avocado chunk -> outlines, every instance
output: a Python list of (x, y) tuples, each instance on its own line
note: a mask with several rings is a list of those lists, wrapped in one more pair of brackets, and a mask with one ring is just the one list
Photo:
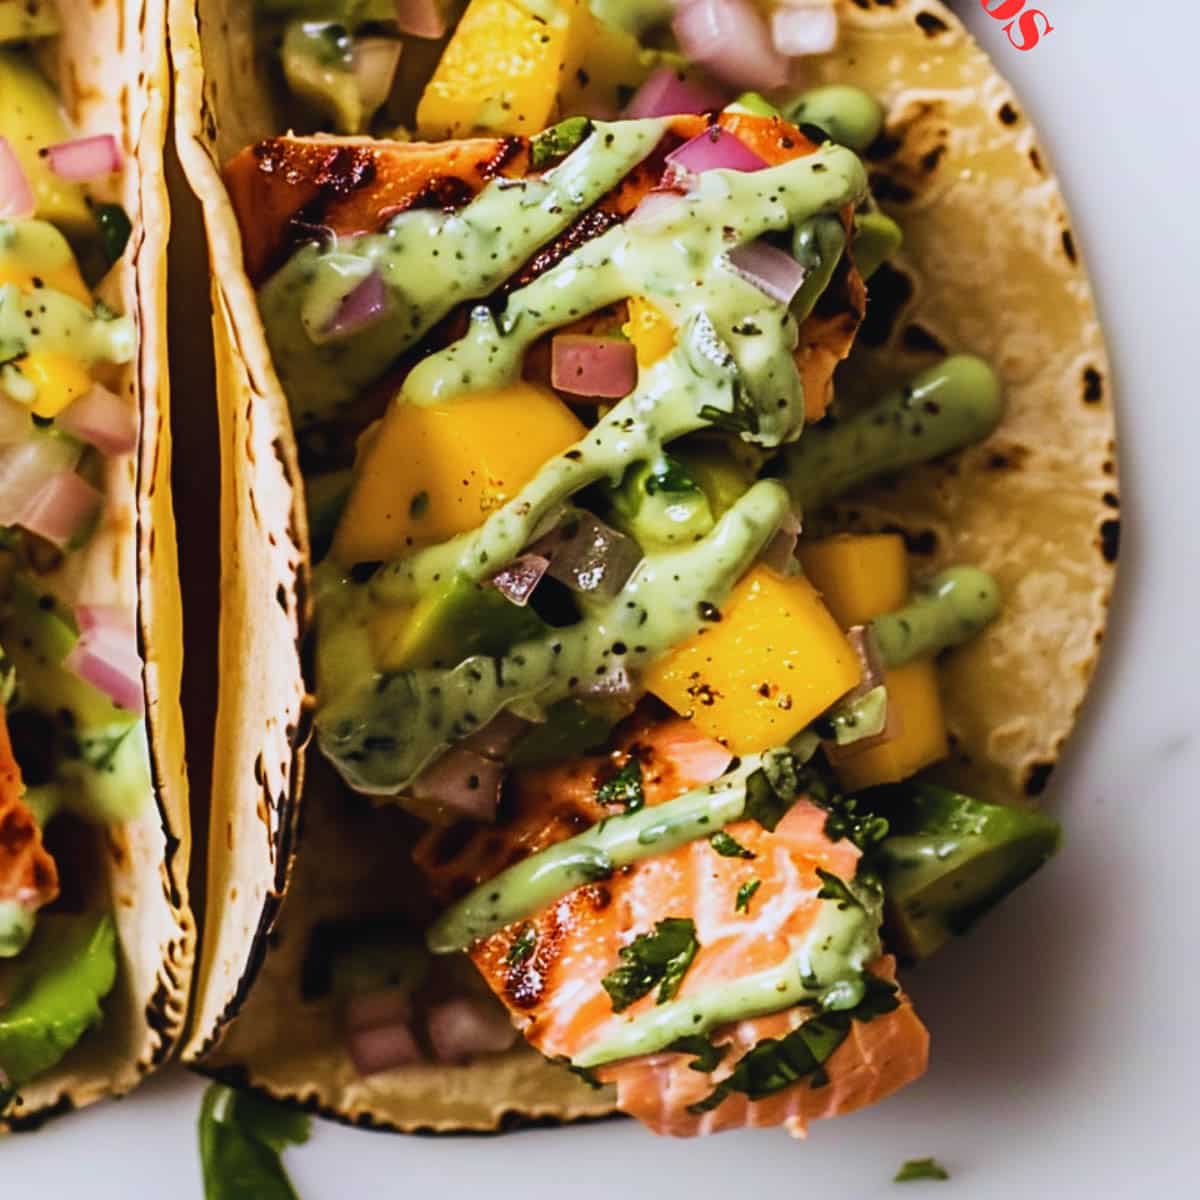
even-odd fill
[(81, 186), (56, 176), (39, 152), (46, 147), (69, 140), (72, 136), (66, 125), (56, 93), (50, 84), (24, 55), (14, 50), (0, 50), (0, 112), (4, 113), (4, 135), (9, 139), (33, 190), (36, 203), (36, 216), (59, 227), (70, 236), (85, 240), (94, 234), (94, 224)]
[(548, 627), (534, 611), (511, 602), (493, 586), (459, 576), (428, 592), (409, 613), (399, 613), (400, 627), (382, 639), (381, 656), (383, 669), (392, 671), (429, 667), (450, 668), (475, 655), (501, 656), (518, 643), (540, 636)]
[(52, 36), (58, 33), (61, 27), (55, 7), (52, 0), (0, 0), (0, 43), (23, 41)]
[(37, 593), (26, 581), (17, 580), (0, 612), (0, 640), (14, 668), (18, 687), (7, 714), (27, 790), (25, 800), (43, 823), (59, 808), (66, 807), (91, 824), (129, 821), (142, 812), (151, 794), (145, 725), (140, 719), (114, 705), (108, 697), (62, 665), (78, 637), (52, 596)]
[(1039, 869), (1059, 848), (1061, 829), (1057, 822), (1044, 814), (982, 802), (941, 787), (920, 783), (904, 787), (905, 798), (895, 806), (880, 809), (887, 815), (891, 831), (880, 847), (880, 866), (886, 898), (886, 925), (898, 955), (911, 961), (929, 958), (952, 937), (966, 934), (976, 922)]
[(102, 1020), (101, 1002), (114, 987), (117, 969), (116, 933), (112, 917), (108, 913), (77, 916), (44, 915), (26, 953), (0, 971), (0, 1069), (12, 1087), (21, 1087), (56, 1065), (90, 1028)]

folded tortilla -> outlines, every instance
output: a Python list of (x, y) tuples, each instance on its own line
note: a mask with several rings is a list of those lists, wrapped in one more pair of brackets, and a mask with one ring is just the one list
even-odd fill
[[(831, 506), (818, 523), (837, 529), (900, 530), (923, 567), (970, 560), (997, 576), (1006, 598), (1002, 617), (954, 658), (941, 677), (955, 752), (939, 774), (975, 796), (1016, 804), (1034, 803), (1043, 789), (1083, 701), (1102, 639), (1116, 558), (1119, 524), (1112, 399), (1105, 349), (1087, 277), (1060, 192), (1021, 105), (994, 66), (939, 0), (844, 1), (839, 49), (806, 64), (806, 83), (851, 82), (878, 96), (889, 110), (886, 132), (866, 156), (875, 194), (905, 228), (905, 250), (873, 278), (860, 348), (839, 377), (839, 398), (871, 397), (947, 352), (970, 351), (992, 363), (1007, 393), (1008, 417), (988, 441)], [(255, 50), (252, 7), (229, 0), (175, 0), (171, 10), (180, 157), (206, 215), (213, 268), (224, 480), (221, 676), (207, 935), (186, 1058), (206, 1070), (359, 1124), (404, 1130), (496, 1129), (514, 1118), (575, 1118), (612, 1111), (612, 1093), (591, 1090), (524, 1047), (459, 1068), (430, 1064), (359, 1079), (349, 1059), (331, 999), (305, 1000), (299, 976), (311, 933), (321, 923), (377, 914), (393, 903), (395, 871), (411, 835), (401, 812), (350, 803), (330, 766), (305, 754), (310, 731), (301, 645), (308, 629), (308, 546), (303, 487), (287, 403), (271, 360), (220, 165), (246, 146), (284, 130), (286, 106)]]
[(118, 975), (100, 1026), (86, 1034), (55, 1069), (27, 1085), (0, 1120), (0, 1130), (35, 1128), (50, 1116), (129, 1090), (173, 1053), (184, 1028), (195, 948), (195, 929), (188, 898), (188, 869), (191, 846), (180, 690), (182, 666), (182, 614), (172, 502), (166, 321), (166, 250), (169, 216), (163, 164), (169, 84), (164, 10), (139, 0), (63, 6), (63, 34), (38, 48), (39, 64), (55, 79), (66, 114), (79, 135), (113, 133), (124, 149), (124, 169), (93, 190), (122, 205), (133, 225), (127, 250), (101, 287), (101, 296), (135, 320), (139, 345), (120, 388), (136, 397), (142, 423), (139, 449), (112, 462), (105, 481), (106, 507), (89, 549), (89, 592), (135, 610), (144, 664), (145, 707), (154, 795), (147, 795), (137, 820), (92, 831), (103, 870), (94, 903), (113, 912), (118, 938)]

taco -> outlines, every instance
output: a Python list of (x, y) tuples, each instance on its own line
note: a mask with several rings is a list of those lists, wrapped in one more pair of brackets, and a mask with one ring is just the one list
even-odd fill
[(937, 0), (773, 6), (720, 0), (686, 5), (472, 0), (467, 5), (177, 2), (172, 9), (181, 158), (206, 212), (213, 268), (224, 470), (225, 575), (215, 819), (229, 836), (210, 862), (208, 941), (187, 1057), (209, 1071), (363, 1125), (450, 1130), (626, 1111), (663, 1134), (806, 1122), (878, 1101), (924, 1071), (929, 1036), (896, 980), (896, 964), (932, 955), (1037, 869), (1057, 848), (1058, 825), (1034, 809), (1085, 694), (1103, 632), (1119, 529), (1107, 363), (1088, 285), (1060, 195), (1017, 100), (958, 22)]
[(127, 1091), (171, 1053), (183, 1029), (194, 944), (186, 877), (190, 845), (179, 694), (182, 645), (169, 474), (165, 312), (165, 253), (168, 219), (162, 168), (168, 79), (164, 18), (138, 4), (67, 6), (37, 0), (0, 3), (0, 525), (0, 1130), (34, 1126), (49, 1115)]

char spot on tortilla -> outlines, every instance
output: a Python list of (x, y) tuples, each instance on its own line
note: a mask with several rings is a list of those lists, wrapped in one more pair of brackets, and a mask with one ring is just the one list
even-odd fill
[(1120, 503), (1118, 495), (1113, 492), (1109, 491), (1104, 493), (1102, 499), (1105, 504), (1110, 507), (1116, 509), (1120, 508)]
[(1088, 366), (1083, 373), (1083, 398), (1085, 403), (1093, 404), (1101, 402), (1103, 396), (1103, 378), (1099, 370), (1093, 366)]
[(1006, 101), (998, 111), (997, 116), (1001, 124), (1008, 126), (1014, 125), (1019, 122), (1020, 116), (1019, 112), (1011, 102)]
[(922, 11), (917, 14), (915, 19), (917, 24), (923, 31), (927, 37), (934, 38), (948, 31), (948, 27), (942, 19), (932, 12)]
[(1072, 232), (1068, 229), (1065, 229), (1062, 234), (1062, 245), (1067, 258), (1072, 264), (1076, 264), (1078, 260), (1077, 252)]
[(1039, 762), (1030, 767), (1025, 776), (1024, 788), (1025, 794), (1032, 797), (1041, 795), (1045, 790), (1055, 766), (1055, 762)]
[(914, 198), (914, 192), (908, 185), (900, 182), (889, 175), (882, 172), (872, 172), (870, 176), (870, 183), (871, 189), (877, 199), (881, 201), (902, 204), (910, 203)]
[(1029, 151), (1029, 159), (1035, 171), (1039, 174), (1044, 174), (1044, 166), (1040, 152), (1037, 147), (1031, 147)]
[(1120, 520), (1116, 518), (1111, 518), (1101, 522), (1099, 543), (1101, 552), (1106, 562), (1115, 563), (1119, 555), (1120, 541)]

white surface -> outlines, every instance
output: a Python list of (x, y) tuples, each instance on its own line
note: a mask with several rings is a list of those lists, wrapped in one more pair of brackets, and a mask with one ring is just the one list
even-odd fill
[[(1200, 1196), (1200, 1122), (1195, 1099), (1200, 1060), (1196, 1018), (1200, 949), (1193, 878), (1200, 869), (1200, 683), (1200, 540), (1197, 536), (1200, 427), (1197, 308), (1200, 256), (1196, 208), (1200, 180), (1195, 47), (1200, 41), (1200, 11), (1188, 0), (1038, 0), (1057, 23), (1057, 31), (1030, 54), (1014, 51), (974, 0), (958, 4), (1022, 95), (1065, 182), (1080, 244), (1089, 258), (1111, 342), (1122, 419), (1123, 571), (1104, 663), (1083, 725), (1053, 783), (1052, 800), (1070, 835), (1064, 855), (982, 928), (911, 981), (919, 1008), (934, 1033), (934, 1059), (927, 1079), (877, 1110), (814, 1129), (806, 1146), (775, 1132), (726, 1135), (693, 1145), (659, 1141), (624, 1123), (483, 1139), (404, 1139), (320, 1126), (310, 1146), (288, 1157), (303, 1200), (472, 1194), (481, 1184), (491, 1199), (687, 1195), (691, 1200), (838, 1195), (855, 1200), (924, 1194), (985, 1200), (1161, 1197), (1182, 1200)], [(0, 1195), (108, 1200), (166, 1196), (196, 1200), (202, 1195), (193, 1132), (201, 1085), (178, 1074), (149, 1085), (129, 1100), (67, 1119), (35, 1136), (0, 1144)], [(930, 1153), (952, 1168), (952, 1183), (897, 1191), (888, 1181), (902, 1160)]]

